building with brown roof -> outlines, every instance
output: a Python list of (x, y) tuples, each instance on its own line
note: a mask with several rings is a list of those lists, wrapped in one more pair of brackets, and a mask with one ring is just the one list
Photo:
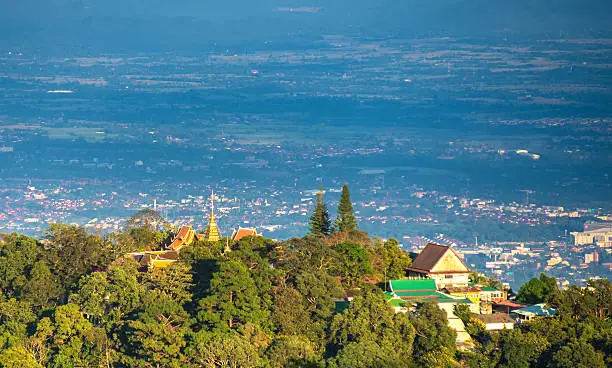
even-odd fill
[(457, 253), (450, 247), (429, 243), (416, 258), (408, 270), (409, 277), (427, 277), (435, 280), (438, 289), (442, 289), (446, 287), (467, 287), (468, 283), (469, 269)]

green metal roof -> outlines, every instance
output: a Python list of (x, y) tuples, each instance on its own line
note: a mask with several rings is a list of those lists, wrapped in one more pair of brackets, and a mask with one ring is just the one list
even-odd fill
[(431, 279), (404, 279), (400, 280), (389, 280), (391, 290), (394, 292), (419, 291), (425, 291), (430, 290), (435, 291), (436, 287), (435, 280)]
[(435, 291), (413, 291), (409, 292), (397, 292), (394, 294), (401, 298), (420, 297), (439, 297), (439, 293)]
[[(432, 301), (438, 303), (448, 303), (471, 304), (473, 303), (467, 298), (455, 298), (441, 292), (435, 290), (435, 281), (431, 279), (423, 279), (421, 280), (392, 280), (392, 282), (402, 281), (401, 286), (419, 287), (423, 290), (411, 291), (415, 289), (408, 289), (409, 291), (384, 292), (384, 297), (386, 301), (390, 303), (392, 307), (406, 307), (406, 304)], [(349, 307), (350, 302), (346, 301), (335, 301), (335, 313), (341, 313)], [(409, 281), (412, 283), (403, 283), (403, 281)], [(419, 281), (419, 283), (414, 283), (414, 281)], [(432, 285), (434, 289), (429, 289)]]
[(438, 303), (452, 303), (469, 304), (473, 304), (470, 300), (466, 298), (454, 298), (446, 294), (437, 291), (431, 292), (424, 291), (426, 292), (414, 292), (402, 293), (400, 292), (396, 293), (398, 297), (402, 298), (402, 300), (409, 302), (423, 302), (432, 301)]
[(335, 304), (334, 313), (339, 314), (340, 314), (350, 307), (350, 302), (348, 301), (335, 301)]

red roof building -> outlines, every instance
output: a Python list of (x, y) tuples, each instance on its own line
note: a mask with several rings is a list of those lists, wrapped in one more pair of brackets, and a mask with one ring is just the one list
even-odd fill
[(245, 237), (250, 236), (252, 236), (259, 237), (264, 235), (257, 233), (256, 229), (254, 228), (238, 228), (238, 230), (235, 230), (232, 235), (231, 239), (234, 241), (238, 241)]
[(189, 245), (193, 242), (195, 235), (195, 231), (189, 226), (182, 226), (177, 234), (171, 243), (167, 248), (174, 251), (179, 251), (185, 246)]

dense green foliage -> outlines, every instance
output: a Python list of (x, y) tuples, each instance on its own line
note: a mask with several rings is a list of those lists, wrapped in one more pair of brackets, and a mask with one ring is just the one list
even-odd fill
[(386, 338), (383, 342), (373, 338), (360, 340), (358, 345), (344, 346), (339, 337), (344, 331), (337, 314), (335, 300), (344, 300), (345, 290), (365, 286), (367, 280), (376, 280), (380, 272), (371, 261), (380, 259), (390, 274), (403, 275), (407, 263), (395, 240), (373, 244), (365, 234), (357, 233), (331, 245), (322, 234), (277, 243), (260, 237), (247, 237), (225, 249), (225, 239), (219, 242), (196, 241), (181, 252), (179, 261), (167, 267), (148, 270), (124, 255), (128, 252), (161, 248), (172, 235), (154, 213), (142, 213), (129, 220), (125, 231), (103, 236), (91, 235), (78, 226), (51, 225), (41, 240), (17, 234), (3, 234), (0, 239), (0, 367), (83, 366), (183, 367), (220, 366), (252, 367), (267, 366), (281, 367), (294, 366), (350, 365), (351, 350), (365, 348), (390, 352), (400, 341), (404, 348), (389, 359), (400, 360), (400, 354), (412, 354), (413, 326), (406, 315), (396, 316), (377, 287), (364, 288), (363, 306), (357, 303), (349, 308), (343, 322), (354, 325), (352, 314), (369, 315), (378, 308), (390, 318), (391, 324), (382, 323), (377, 333)]
[(541, 274), (539, 278), (533, 278), (519, 288), (516, 300), (519, 302), (530, 304), (534, 304), (548, 302), (554, 293), (558, 292), (557, 284), (555, 279), (547, 276), (545, 274)]
[[(41, 240), (17, 234), (4, 234), (0, 238), (0, 367), (122, 367), (428, 367), (571, 367), (603, 367), (611, 364), (612, 328), (609, 319), (611, 288), (607, 279), (590, 282), (587, 288), (571, 287), (562, 291), (554, 287), (542, 297), (560, 311), (560, 317), (534, 321), (519, 329), (489, 335), (463, 307), (456, 311), (477, 343), (472, 352), (459, 352), (455, 345), (455, 332), (448, 326), (446, 313), (432, 303), (422, 303), (408, 313), (396, 313), (382, 291), (384, 280), (402, 277), (411, 262), (396, 240), (374, 241), (359, 232), (304, 237), (278, 242), (260, 237), (247, 237), (226, 247), (225, 239), (219, 242), (197, 241), (183, 250), (178, 261), (166, 268), (142, 269), (126, 252), (160, 247), (171, 235), (166, 228), (156, 231), (147, 225), (139, 227), (131, 223), (125, 231), (100, 237), (75, 226), (52, 225)], [(344, 300), (347, 289), (355, 295), (350, 305), (341, 311), (335, 301)], [(542, 276), (539, 281), (556, 284), (555, 280)]]
[(573, 286), (563, 290), (558, 289), (555, 279), (542, 274), (539, 278), (532, 279), (521, 288), (523, 297), (532, 297), (534, 302), (542, 302), (548, 299), (548, 305), (558, 310), (558, 316), (535, 319), (512, 330), (506, 330), (496, 334), (492, 334), (470, 322), (475, 320), (464, 307), (458, 306), (455, 311), (456, 315), (464, 321), (468, 320), (465, 330), (477, 341), (474, 351), (461, 354), (461, 358), (470, 367), (532, 367), (553, 368), (562, 367), (603, 368), (612, 364), (612, 322), (608, 316), (612, 305), (612, 283), (608, 280), (591, 280), (584, 288)]

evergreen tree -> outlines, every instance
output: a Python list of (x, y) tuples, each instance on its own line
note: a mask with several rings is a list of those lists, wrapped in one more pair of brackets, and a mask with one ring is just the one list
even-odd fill
[(331, 224), (329, 216), (328, 210), (323, 200), (323, 192), (322, 187), (317, 195), (317, 201), (312, 215), (310, 218), (310, 230), (313, 235), (318, 236), (325, 236), (330, 234), (331, 230)]
[(335, 264), (331, 271), (333, 275), (342, 277), (342, 283), (350, 287), (355, 287), (366, 274), (372, 274), (373, 269), (372, 269), (370, 261), (370, 256), (365, 248), (358, 244), (348, 242), (344, 242), (335, 246), (336, 256)]
[(21, 297), (23, 300), (31, 302), (33, 306), (40, 307), (48, 306), (52, 300), (58, 297), (59, 288), (53, 278), (53, 276), (47, 265), (42, 261), (37, 261), (33, 266), (29, 273), (29, 280), (26, 282), (21, 290)]
[(275, 291), (275, 298), (273, 306), (273, 312), (271, 317), (278, 332), (284, 335), (298, 335), (305, 334), (310, 326), (314, 323), (310, 317), (310, 313), (306, 309), (306, 304), (302, 295), (295, 288), (284, 286)]
[[(28, 336), (28, 327), (37, 320), (37, 318), (31, 306), (28, 302), (19, 301), (13, 298), (5, 301), (0, 301), (0, 350), (5, 349), (21, 342)], [(2, 361), (0, 361), (0, 366), (4, 366)]]
[(550, 367), (566, 368), (580, 368), (584, 367), (597, 368), (602, 368), (606, 366), (603, 354), (596, 351), (592, 344), (582, 341), (575, 340), (564, 346), (563, 346), (553, 355), (553, 359), (549, 364)]
[(539, 278), (533, 278), (519, 288), (516, 300), (521, 303), (534, 304), (545, 302), (548, 302), (553, 295), (558, 292), (557, 282), (555, 278), (549, 277), (542, 273)]
[(182, 303), (190, 302), (192, 298), (191, 288), (193, 288), (191, 270), (185, 263), (176, 263), (164, 268), (156, 268), (148, 272), (143, 274), (143, 278), (142, 282), (148, 290), (147, 295), (154, 299), (161, 297), (173, 300)]
[(436, 361), (445, 360), (454, 355), (456, 347), (456, 334), (454, 330), (448, 326), (447, 314), (442, 310), (433, 302), (426, 302), (418, 305), (415, 311), (411, 315), (411, 323), (416, 331), (416, 337), (414, 341), (414, 359), (418, 362), (420, 366), (440, 366), (432, 363)]
[(500, 336), (501, 366), (511, 368), (526, 368), (534, 366), (543, 352), (548, 348), (549, 344), (545, 337), (539, 336), (531, 332), (524, 332), (520, 329), (514, 329), (512, 330), (502, 331)]
[(76, 304), (68, 303), (57, 308), (50, 317), (44, 317), (37, 323), (35, 336), (43, 338), (51, 349), (51, 360), (45, 366), (56, 367), (85, 367), (102, 366), (105, 357), (104, 350), (104, 342), (106, 338), (104, 329), (95, 326), (84, 317), (83, 313)]
[(315, 346), (306, 337), (294, 335), (282, 336), (276, 338), (266, 352), (270, 366), (279, 368), (316, 367), (323, 365), (317, 364), (320, 358), (315, 350)]
[(135, 319), (127, 323), (126, 328), (128, 361), (128, 366), (139, 367), (182, 367), (181, 362), (184, 358), (181, 351), (186, 345), (186, 336), (188, 332), (188, 315), (178, 301), (161, 299), (146, 306), (144, 310), (139, 313)]
[(336, 305), (334, 299), (345, 298), (345, 292), (338, 279), (330, 275), (323, 270), (316, 269), (311, 272), (306, 270), (296, 276), (296, 290), (302, 295), (304, 302), (304, 307), (312, 322), (302, 333), (308, 337), (312, 342), (320, 346), (324, 345), (329, 325), (333, 317)]
[(205, 330), (201, 330), (194, 334), (187, 349), (188, 355), (194, 367), (242, 367), (246, 368), (263, 366), (263, 362), (256, 346), (245, 336), (235, 331), (216, 331), (212, 332)]
[(261, 310), (261, 304), (256, 285), (247, 267), (238, 261), (229, 260), (220, 263), (218, 272), (214, 273), (208, 291), (209, 295), (199, 301), (200, 309), (197, 317), (203, 326), (224, 330), (235, 329), (249, 322), (256, 323), (265, 322), (268, 318), (268, 310)]
[(405, 277), (406, 271), (411, 265), (412, 261), (408, 254), (401, 250), (399, 243), (396, 239), (392, 238), (385, 242), (379, 241), (373, 246), (369, 248), (370, 257), (370, 261), (375, 271), (386, 280), (393, 279), (399, 279)]
[(357, 222), (354, 216), (352, 203), (350, 197), (350, 193), (346, 182), (343, 186), (340, 199), (337, 210), (338, 214), (335, 223), (335, 228), (339, 231), (352, 231), (357, 230), (358, 227)]
[(410, 357), (413, 353), (413, 344), (415, 337), (415, 330), (408, 319), (408, 315), (404, 313), (395, 313), (392, 307), (385, 299), (383, 292), (378, 288), (366, 285), (352, 300), (348, 309), (334, 317), (330, 330), (330, 347), (337, 352), (337, 356), (329, 361), (329, 367), (409, 367)]

